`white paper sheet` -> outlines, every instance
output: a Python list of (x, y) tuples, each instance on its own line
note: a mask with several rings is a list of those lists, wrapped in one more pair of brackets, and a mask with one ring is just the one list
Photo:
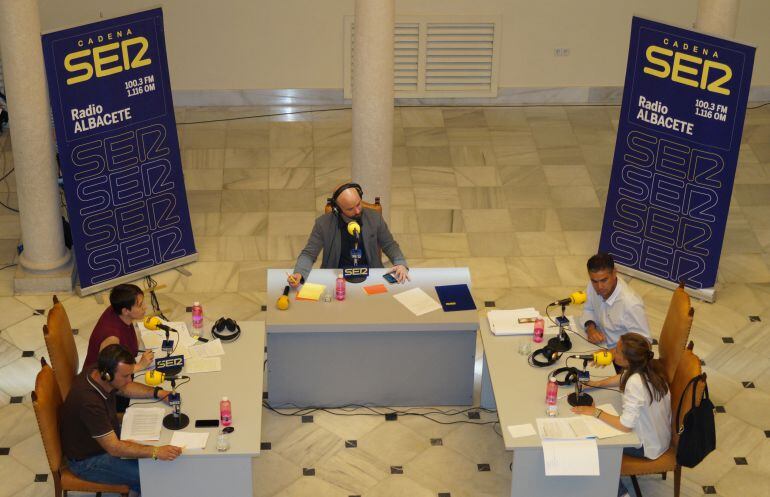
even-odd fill
[(514, 438), (520, 438), (529, 436), (537, 434), (535, 430), (531, 423), (525, 423), (527, 424), (513, 425), (508, 425), (507, 429), (510, 435)]
[(173, 434), (169, 444), (174, 446), (181, 447), (188, 450), (195, 449), (205, 449), (209, 435), (209, 432), (195, 432), (175, 431)]
[(157, 407), (153, 408), (137, 407), (128, 407), (123, 418), (120, 440), (148, 441), (159, 440), (160, 436), (162, 420), (166, 413), (164, 408)]
[(512, 310), (492, 310), (488, 311), (487, 316), (491, 332), (495, 335), (532, 335), (534, 328), (534, 323), (519, 323), (518, 319), (533, 319), (539, 317), (539, 312), (533, 308), (523, 308)]
[(415, 288), (393, 295), (394, 298), (416, 315), (419, 316), (442, 308), (439, 303), (420, 288)]
[(596, 439), (585, 439), (581, 440), (542, 440), (545, 471), (545, 476), (570, 475), (579, 475), (598, 476), (600, 472), (598, 450)]
[(198, 342), (194, 345), (187, 348), (187, 351), (190, 358), (198, 358), (215, 357), (224, 355), (225, 353), (220, 339), (215, 339), (206, 343), (202, 342)]
[[(175, 343), (178, 342), (177, 347), (188, 347), (198, 342), (190, 334), (185, 322), (163, 322), (167, 325), (179, 333), (169, 332), (169, 339), (174, 340)], [(157, 330), (153, 331), (146, 328), (141, 321), (134, 324), (138, 330), (147, 349), (159, 350), (161, 346), (161, 342), (165, 337), (165, 331), (161, 330)]]
[(588, 422), (588, 418), (581, 416), (575, 416), (564, 418), (540, 418), (536, 419), (539, 434), (542, 440), (548, 439), (571, 440), (595, 437)]
[(183, 371), (184, 374), (188, 374), (212, 372), (221, 371), (221, 357), (205, 357), (203, 358), (194, 358), (186, 359)]
[[(594, 436), (600, 439), (608, 438), (616, 436), (625, 435), (626, 433), (617, 429), (602, 421), (593, 417), (585, 416), (579, 416), (584, 419), (588, 425), (591, 432)], [(611, 404), (603, 404), (596, 407), (612, 415), (617, 415), (617, 412)]]

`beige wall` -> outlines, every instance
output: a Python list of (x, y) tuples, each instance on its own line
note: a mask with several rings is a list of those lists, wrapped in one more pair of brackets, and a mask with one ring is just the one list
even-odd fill
[[(343, 17), (353, 13), (353, 0), (138, 0), (130, 3), (130, 9), (141, 10), (159, 5), (163, 6), (172, 85), (175, 90), (310, 88), (343, 88)], [(503, 25), (499, 83), (502, 87), (622, 86), (625, 68), (631, 16), (635, 14), (682, 26), (692, 26), (698, 0), (397, 0), (397, 15), (431, 14), (450, 15), (501, 15)], [(40, 0), (42, 27), (47, 31), (126, 13), (128, 2), (106, 2), (102, 0)], [(737, 39), (758, 46), (753, 85), (770, 85), (770, 59), (763, 52), (770, 44), (770, 31), (767, 27), (770, 10), (769, 0), (742, 0)], [(570, 57), (554, 57), (556, 47), (570, 48)]]

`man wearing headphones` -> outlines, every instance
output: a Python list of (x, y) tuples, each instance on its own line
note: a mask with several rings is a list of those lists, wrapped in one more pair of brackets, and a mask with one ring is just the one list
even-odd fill
[(393, 265), (391, 273), (400, 284), (409, 280), (406, 260), (398, 244), (393, 237), (380, 213), (371, 209), (362, 209), (362, 188), (357, 183), (344, 183), (335, 190), (331, 197), (332, 211), (317, 218), (307, 243), (297, 259), (293, 274), (287, 279), (290, 285), (296, 288), (308, 275), (319, 254), (323, 250), (322, 268), (340, 268), (353, 266), (354, 236), (348, 232), (348, 222), (355, 221), (361, 226), (360, 237), (361, 241), (360, 254), (355, 254), (359, 259), (358, 265), (379, 268), (384, 267), (379, 257), (380, 250), (385, 253)]
[(118, 344), (111, 344), (100, 351), (95, 365), (86, 367), (74, 380), (70, 391), (60, 410), (60, 426), (62, 449), (72, 472), (83, 479), (108, 484), (127, 484), (134, 494), (140, 494), (139, 472), (137, 458), (150, 458), (171, 461), (181, 454), (182, 448), (170, 445), (150, 446), (119, 439), (120, 425), (116, 410), (116, 395), (131, 398), (166, 399), (170, 391), (133, 382), (135, 358), (125, 347)]

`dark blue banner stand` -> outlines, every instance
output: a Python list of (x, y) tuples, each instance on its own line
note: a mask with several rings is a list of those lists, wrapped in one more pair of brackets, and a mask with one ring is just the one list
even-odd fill
[(756, 48), (696, 32), (633, 17), (624, 92), (599, 250), (612, 254), (623, 272), (667, 287), (673, 287), (683, 280), (690, 294), (712, 302), (736, 169)]
[(79, 279), (81, 295), (97, 292), (115, 285), (197, 260), (184, 183), (167, 63), (162, 10), (154, 9), (147, 11), (46, 34), (42, 38), (50, 98)]

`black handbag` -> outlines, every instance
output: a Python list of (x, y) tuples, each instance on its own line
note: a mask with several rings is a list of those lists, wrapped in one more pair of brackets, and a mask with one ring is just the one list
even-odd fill
[[(710, 401), (705, 374), (692, 378), (683, 392), (676, 417), (676, 425), (679, 435), (676, 458), (679, 465), (690, 468), (694, 467), (704, 459), (716, 446), (714, 411), (714, 404)], [(692, 385), (692, 407), (685, 415), (680, 425), (680, 417), (684, 398), (690, 385)], [(698, 406), (696, 403), (696, 394), (699, 381), (703, 381), (705, 387)]]

